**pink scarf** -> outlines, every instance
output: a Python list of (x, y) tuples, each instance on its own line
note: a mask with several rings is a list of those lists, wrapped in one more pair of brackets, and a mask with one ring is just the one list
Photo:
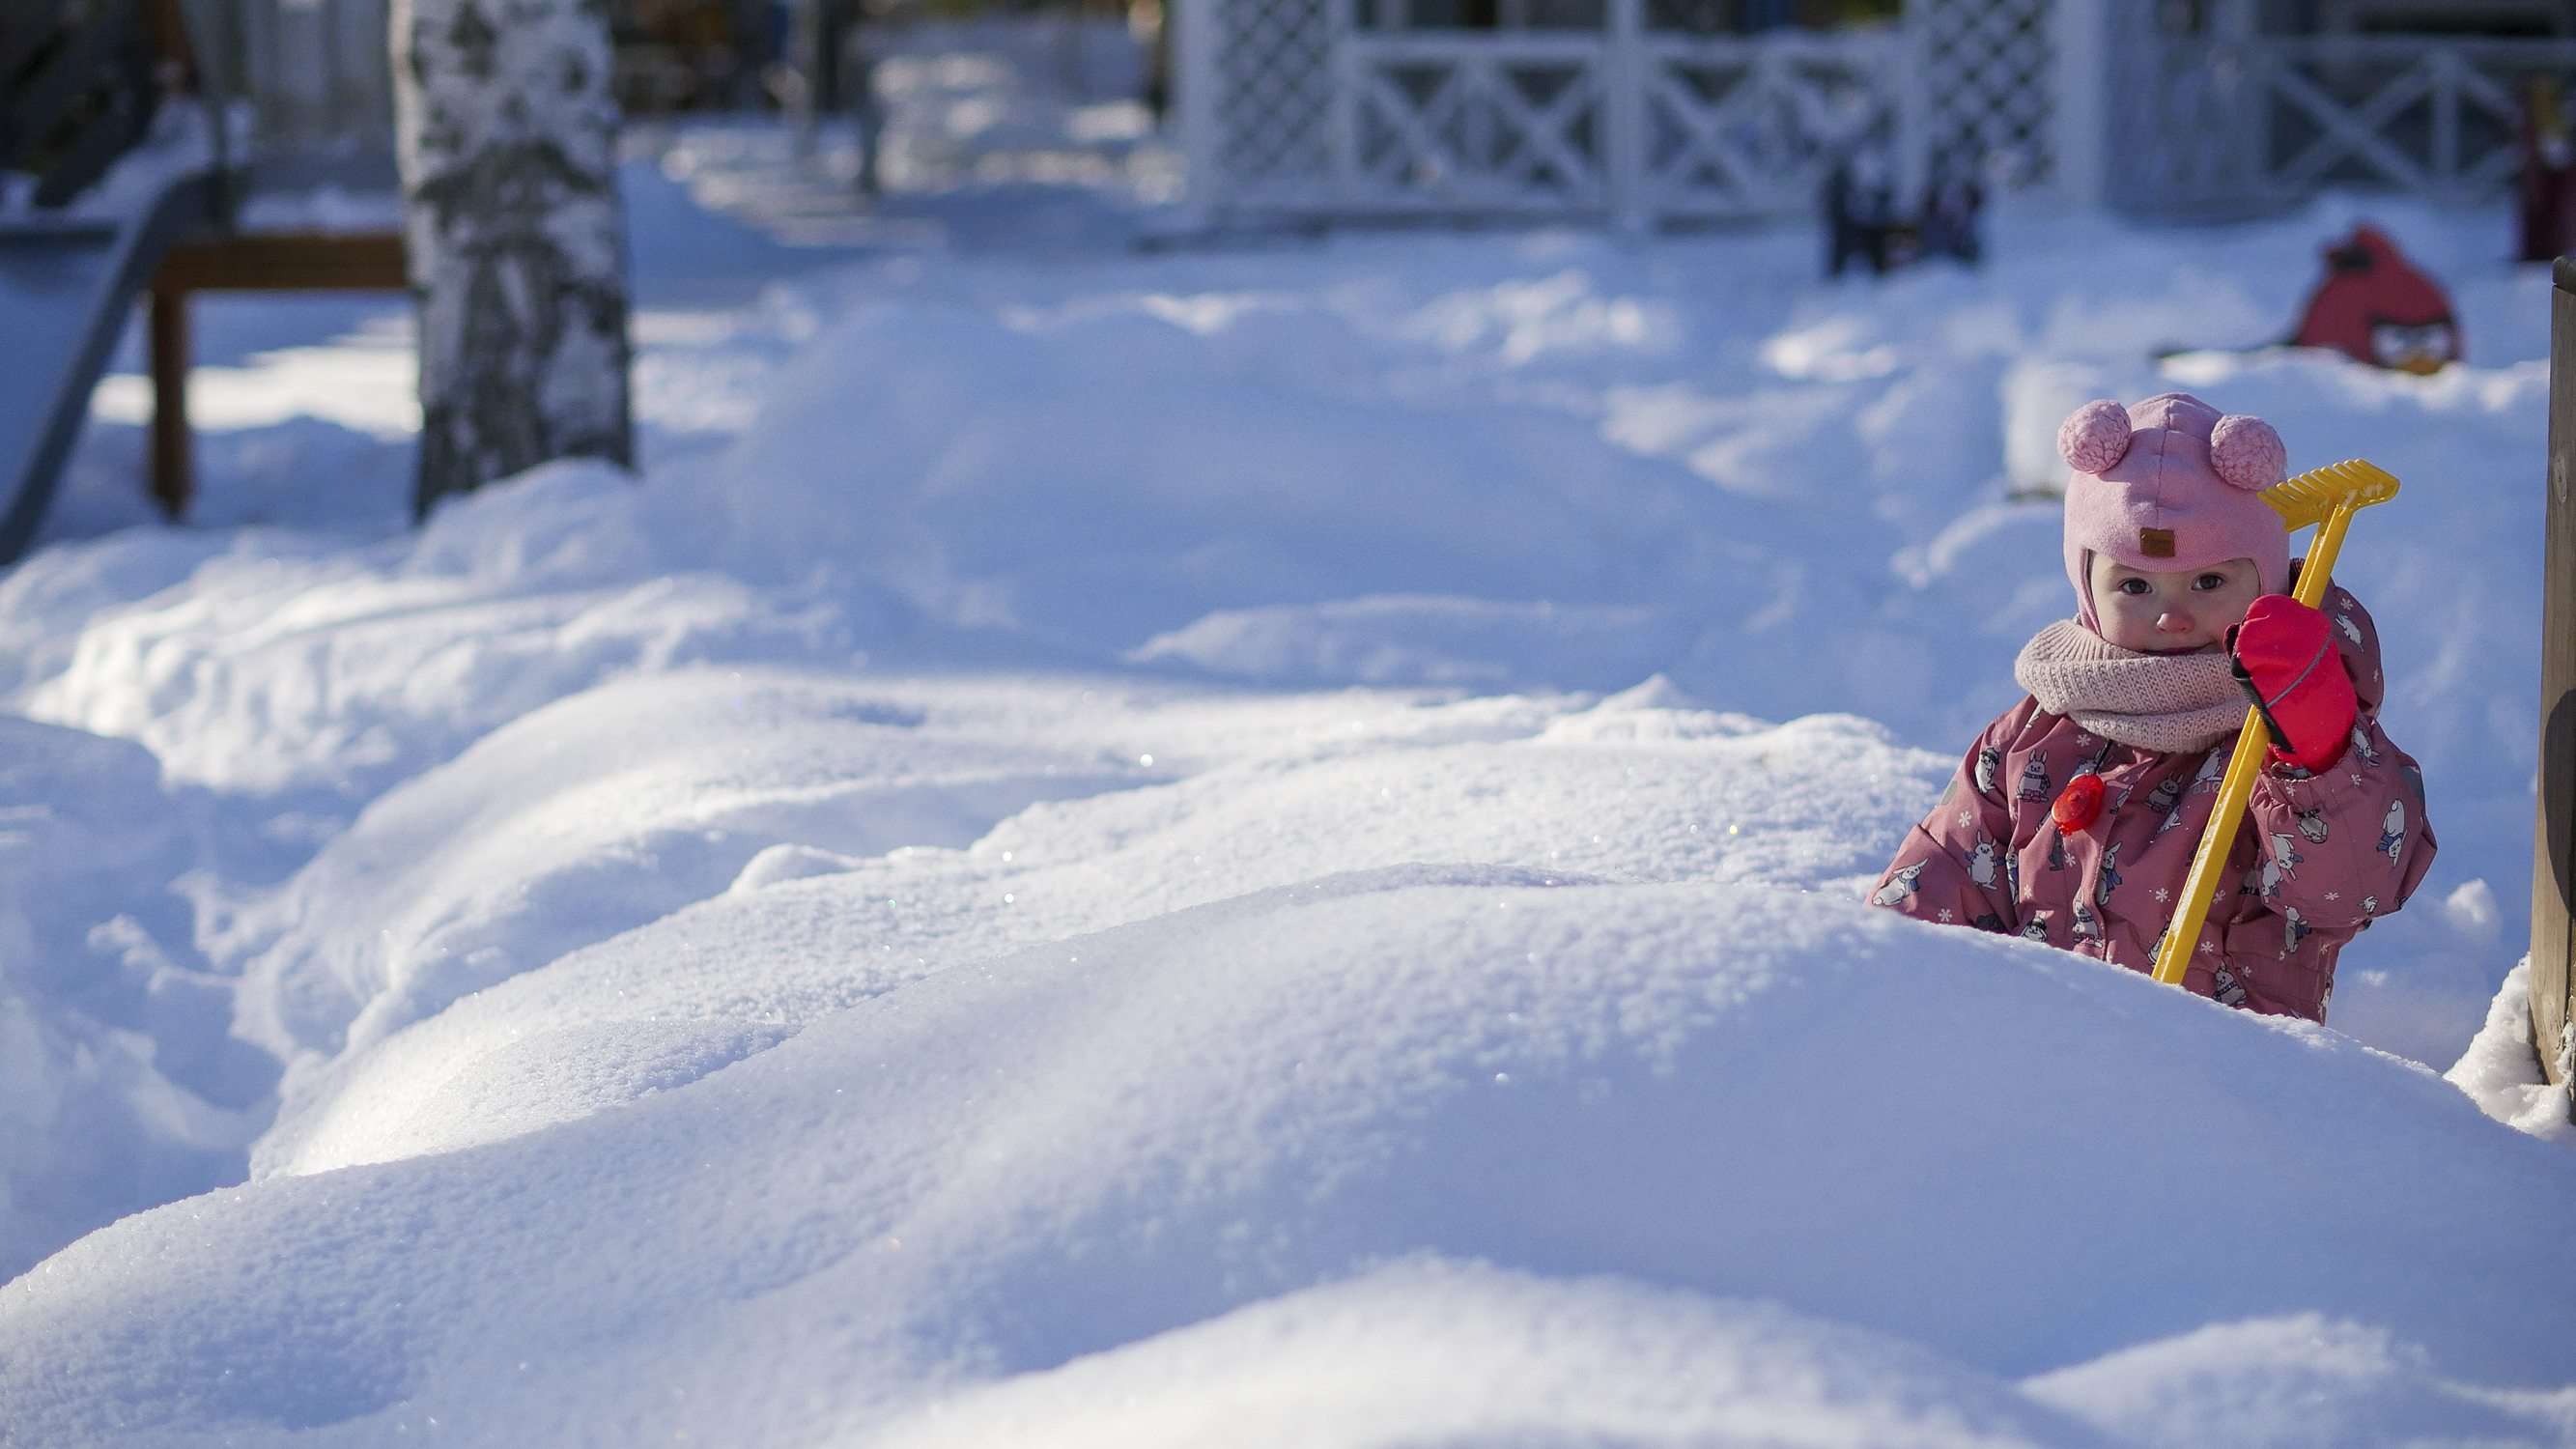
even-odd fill
[(2119, 648), (2074, 621), (2059, 621), (2042, 630), (2023, 648), (2015, 664), (2015, 679), (2048, 712), (2071, 718), (2084, 728), (2111, 740), (2160, 753), (2196, 753), (2210, 748), (2242, 726), (2247, 706), (2222, 652), (2159, 656)]

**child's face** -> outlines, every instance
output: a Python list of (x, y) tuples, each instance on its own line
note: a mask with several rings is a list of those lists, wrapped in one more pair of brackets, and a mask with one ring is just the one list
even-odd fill
[(2206, 652), (2220, 648), (2227, 628), (2241, 621), (2260, 589), (2258, 568), (2250, 558), (2241, 558), (2187, 572), (2151, 572), (2130, 568), (2095, 554), (2091, 574), (2093, 602), (2101, 636), (2115, 646), (2139, 652), (2172, 654)]

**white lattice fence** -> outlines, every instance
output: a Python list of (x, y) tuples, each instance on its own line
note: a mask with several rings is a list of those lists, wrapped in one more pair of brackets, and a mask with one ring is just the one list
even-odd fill
[(1837, 159), (1865, 146), (1894, 147), (1897, 125), (1895, 71), (1902, 54), (1895, 36), (1787, 36), (1750, 43), (1651, 34), (1645, 38), (1643, 207), (1653, 215), (1672, 218), (1717, 218), (1805, 213), (1814, 210), (1819, 185)]
[(1230, 204), (1308, 209), (1331, 207), (1335, 193), (1330, 122), (1334, 99), (1334, 44), (1347, 25), (1344, 0), (1208, 0), (1214, 27), (1212, 116), (1215, 144), (1201, 163), (1216, 168), (1217, 194)]
[(2304, 193), (2329, 182), (2387, 186), (2449, 201), (2468, 201), (2500, 191), (2518, 167), (2519, 82), (2535, 72), (2564, 76), (2576, 67), (2576, 41), (2453, 41), (2440, 44), (2390, 36), (2265, 41), (2255, 69), (2268, 100), (2268, 184), (2285, 193)]
[(2282, 206), (2330, 185), (2402, 191), (2457, 205), (2490, 199), (2507, 187), (2517, 168), (2520, 90), (2533, 77), (2576, 78), (2576, 42), (2383, 36), (2284, 37), (2255, 35), (2247, 26), (2213, 33), (2133, 33), (2119, 49), (2113, 142), (2125, 172), (2114, 200), (2128, 209), (2184, 215), (2244, 213)]
[(1342, 81), (1346, 117), (1339, 171), (1345, 205), (1362, 210), (1567, 214), (1599, 212), (1611, 205), (1602, 105), (1604, 49), (1598, 37), (1537, 35), (1461, 36), (1414, 34), (1354, 37), (1345, 44)]
[[(2267, 36), (2255, 0), (2150, 5), (2144, 0), (1906, 0), (1902, 32), (1710, 37), (1648, 26), (1648, 0), (1606, 0), (1598, 27), (1550, 30), (1387, 30), (1356, 27), (1351, 0), (1183, 0), (1184, 88), (1195, 192), (1212, 212), (1261, 211), (1316, 217), (1398, 214), (1609, 216), (1640, 222), (1805, 215), (1835, 158), (1883, 146), (1912, 184), (1946, 173), (2174, 218), (2276, 209), (2327, 186), (2367, 186), (2460, 203), (2492, 197), (2513, 175), (2521, 90), (2534, 76), (2576, 81), (2576, 41), (2381, 35)], [(1371, 4), (1379, 24), (1407, 7)]]
[[(2057, 58), (2051, 24), (2058, 0), (1909, 0), (1905, 13), (1914, 46), (1916, 132), (1912, 140), (1921, 164), (1931, 169), (1994, 177), (2016, 186), (2048, 186), (2057, 180), (2054, 102), (2060, 78), (2051, 73)], [(2112, 0), (2142, 6), (2145, 0)]]
[(1187, 0), (1182, 10), (1183, 108), (1199, 201), (1214, 215), (1615, 217), (1641, 222), (1743, 218), (1812, 213), (1824, 175), (1854, 145), (1893, 146), (1902, 42), (1894, 34), (1780, 34), (1751, 39), (1644, 30), (1636, 0), (1612, 0), (1610, 23), (1598, 29), (1369, 30), (1354, 25), (1351, 0)]

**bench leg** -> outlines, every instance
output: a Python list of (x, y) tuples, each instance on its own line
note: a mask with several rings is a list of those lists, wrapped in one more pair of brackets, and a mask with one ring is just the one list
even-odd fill
[(186, 383), (191, 357), (187, 292), (154, 290), (149, 295), (149, 353), (155, 404), (152, 429), (150, 492), (172, 521), (184, 520), (192, 491), (192, 441), (186, 403)]

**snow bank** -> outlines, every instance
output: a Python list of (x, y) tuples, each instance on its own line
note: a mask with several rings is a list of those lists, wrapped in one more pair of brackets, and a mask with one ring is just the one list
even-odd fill
[[(258, 1182), (129, 1219), (80, 1242), (0, 1294), (0, 1397), (35, 1438), (150, 1443), (207, 1432), (254, 1444), (329, 1424), (336, 1440), (373, 1441), (430, 1421), (470, 1442), (715, 1437), (739, 1443), (863, 1439), (894, 1416), (1427, 1253), (1553, 1280), (1611, 1274), (1688, 1293), (1767, 1302), (1812, 1321), (1753, 1369), (1833, 1352), (1843, 1327), (1871, 1334), (1836, 1360), (1913, 1365), (1899, 1386), (1860, 1396), (1854, 1370), (1820, 1369), (1813, 1412), (2046, 1426), (2037, 1411), (2006, 1412), (1988, 1378), (2051, 1372), (2233, 1322), (2314, 1315), (2381, 1334), (2430, 1374), (2485, 1389), (2553, 1388), (2564, 1374), (2569, 1254), (2554, 1209), (2576, 1185), (2576, 1158), (2488, 1122), (2450, 1085), (2320, 1029), (2256, 1020), (2043, 947), (1912, 924), (1849, 902), (1759, 886), (1569, 884), (1521, 867), (1421, 867), (1350, 873), (1180, 911), (901, 984), (691, 1085), (468, 1151)], [(1684, 1302), (1624, 1320), (1653, 1359), (1745, 1347), (1744, 1309)], [(2053, 1397), (2114, 1422), (2172, 1423), (2169, 1405), (2122, 1406), (2141, 1378), (2186, 1383), (2207, 1352), (2064, 1383)], [(1456, 1291), (1427, 1270), (1347, 1290), (1419, 1300), (1387, 1329), (1399, 1335)], [(1531, 1312), (1505, 1286), (1459, 1332), (1498, 1335)], [(2449, 1429), (2495, 1422), (2488, 1399), (2426, 1396)], [(1729, 1399), (1675, 1405), (1703, 1435), (1754, 1407)], [(2371, 1394), (2384, 1379), (2317, 1372), (2316, 1392)], [(1329, 1311), (1330, 1298), (1273, 1304), (1272, 1323)], [(1589, 1398), (1521, 1410), (1579, 1425)], [(1364, 1426), (1323, 1442), (1387, 1442)], [(1598, 1292), (1536, 1285), (1520, 1299)]]
[(2030, 1396), (2111, 1431), (2122, 1441), (2164, 1449), (2201, 1449), (2205, 1446), (2316, 1444), (2395, 1447), (2431, 1441), (2561, 1445), (2576, 1435), (2576, 1393), (2501, 1390), (2446, 1377), (2413, 1345), (2393, 1340), (2387, 1332), (2304, 1314), (2214, 1326), (2024, 1382)]
[[(265, 1045), (292, 1064), (282, 1118), (260, 1145), (256, 1170), (309, 1172), (489, 1141), (659, 1089), (662, 1077), (629, 1070), (638, 1053), (659, 1061), (678, 1022), (700, 1021), (723, 1043), (800, 1025), (940, 967), (1351, 869), (1460, 858), (1593, 879), (1759, 882), (1853, 892), (1884, 834), (1920, 815), (1947, 772), (1940, 757), (1894, 748), (1863, 722), (1823, 717), (1780, 727), (1680, 708), (1652, 689), (1606, 700), (1494, 698), (1443, 704), (1376, 696), (1165, 698), (1107, 682), (876, 685), (752, 671), (610, 686), (545, 712), (380, 803), (305, 872), (301, 924), (249, 966), (250, 1015)], [(563, 756), (613, 762), (609, 779), (651, 781), (650, 797), (609, 813), (503, 790), (511, 809), (552, 828), (476, 820), (451, 805), (508, 758), (530, 771), (559, 770)], [(690, 765), (738, 761), (755, 738), (774, 762), (827, 761), (823, 780), (764, 790)], [(539, 1055), (570, 1082), (569, 1106), (479, 1085)], [(997, 801), (1040, 800), (986, 832), (973, 821)], [(934, 843), (888, 852), (868, 837), (889, 832)], [(708, 942), (742, 943), (710, 971)], [(641, 810), (688, 822), (638, 829)], [(656, 720), (649, 744), (629, 724), (639, 714)], [(600, 793), (577, 775), (568, 794)]]
[(1618, 1279), (1553, 1280), (1443, 1259), (1409, 1259), (1337, 1284), (1277, 1298), (1126, 1347), (939, 1399), (897, 1422), (879, 1443), (904, 1446), (1386, 1445), (1564, 1440), (1625, 1445), (2147, 1445), (2170, 1449), (2311, 1444), (2394, 1447), (2462, 1434), (2495, 1444), (2564, 1443), (2566, 1396), (2493, 1390), (2445, 1379), (2386, 1333), (2306, 1315), (2214, 1327), (2022, 1382), (2021, 1389), (1916, 1345), (1761, 1304), (1653, 1289)]
[(763, 849), (781, 843), (874, 856), (907, 844), (964, 846), (1032, 801), (1132, 784), (1135, 772), (1018, 719), (1011, 733), (967, 719), (963, 700), (941, 700), (940, 719), (858, 688), (731, 675), (650, 676), (604, 687), (528, 714), (379, 801), (280, 892), (229, 919), (219, 952), (250, 959), (248, 985), (256, 1003), (244, 1035), (284, 1057), (309, 1049), (363, 1048), (465, 994), (724, 890)]
[(1968, 1446), (2081, 1445), (2096, 1442), (2076, 1420), (2052, 1416), (1993, 1377), (1898, 1340), (1751, 1302), (1723, 1301), (1606, 1278), (1556, 1280), (1437, 1258), (1404, 1260), (1353, 1279), (1273, 1299), (1129, 1346), (937, 1400), (897, 1422), (878, 1443), (905, 1449), (1093, 1445), (1154, 1449), (1221, 1442), (1257, 1449), (1281, 1446), (1560, 1441), (1644, 1446), (1708, 1444)]

